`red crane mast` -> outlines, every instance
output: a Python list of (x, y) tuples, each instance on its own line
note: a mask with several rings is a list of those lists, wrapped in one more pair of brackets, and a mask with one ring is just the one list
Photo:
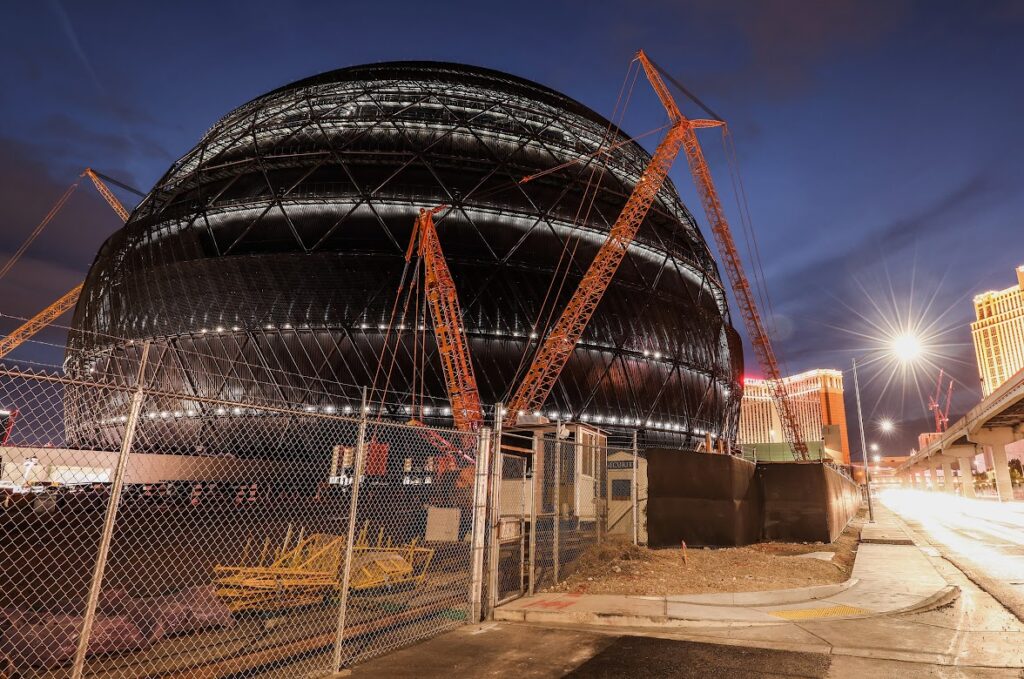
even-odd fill
[[(717, 245), (729, 282), (759, 365), (764, 373), (771, 395), (779, 413), (786, 438), (794, 448), (794, 456), (806, 460), (809, 456), (807, 446), (800, 433), (796, 419), (769, 336), (757, 306), (752, 288), (743, 268), (726, 216), (694, 129), (709, 127), (726, 127), (723, 120), (689, 120), (680, 114), (683, 146), (695, 185)], [(649, 78), (660, 70), (641, 51), (638, 56)]]

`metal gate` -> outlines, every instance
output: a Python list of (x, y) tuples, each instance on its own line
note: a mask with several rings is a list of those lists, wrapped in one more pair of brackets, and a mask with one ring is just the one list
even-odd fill
[(523, 454), (500, 450), (496, 457), (496, 476), (499, 481), (493, 490), (496, 512), (491, 538), (491, 552), (495, 566), (491, 570), (492, 601), (498, 605), (519, 597), (526, 593), (528, 552), (527, 536), (532, 495), (532, 476), (530, 472), (529, 458)]

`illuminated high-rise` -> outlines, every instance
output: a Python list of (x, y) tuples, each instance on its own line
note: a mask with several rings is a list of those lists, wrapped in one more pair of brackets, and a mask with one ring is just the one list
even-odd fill
[(977, 320), (971, 324), (972, 337), (975, 348), (983, 395), (987, 396), (1018, 371), (1024, 368), (1024, 264), (1016, 268), (1017, 284), (1000, 291), (989, 291), (975, 296), (974, 303)]
[[(783, 378), (801, 438), (808, 443), (821, 442), (824, 448), (840, 454), (837, 462), (849, 465), (850, 453), (843, 396), (843, 380), (841, 370), (818, 369)], [(741, 445), (750, 446), (785, 442), (785, 435), (778, 410), (773, 400), (766, 380), (746, 377), (741, 405), (738, 439)]]

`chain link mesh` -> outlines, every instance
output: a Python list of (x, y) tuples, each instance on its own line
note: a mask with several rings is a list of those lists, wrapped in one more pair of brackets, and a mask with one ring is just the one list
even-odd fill
[(491, 553), (497, 555), (489, 561), (495, 565), (492, 575), (494, 582), (494, 601), (499, 604), (522, 595), (526, 585), (526, 574), (527, 546), (526, 537), (532, 490), (528, 473), (528, 456), (502, 451), (498, 456), (496, 489), (492, 494), (492, 512), (496, 516), (490, 527), (493, 532)]
[(0, 542), (0, 670), (21, 677), (321, 677), (478, 618), (481, 610), (556, 584), (572, 575), (581, 556), (614, 532), (629, 540), (637, 495), (632, 467), (638, 460), (635, 443), (609, 442), (602, 431), (584, 424), (547, 425), (496, 433), (470, 433), (400, 422), (405, 404), (366, 404), (327, 385), (308, 384), (297, 402), (240, 365), (228, 370), (198, 353), (191, 363), (168, 363), (155, 343), (128, 346), (70, 374), (0, 366)]
[[(517, 597), (552, 587), (572, 574), (580, 557), (589, 549), (606, 539), (611, 491), (608, 479), (609, 444), (604, 434), (594, 428), (578, 424), (558, 425), (552, 424), (531, 430), (506, 433), (501, 437), (498, 496), (491, 500), (500, 508), (492, 525), (498, 536), (490, 542), (498, 564), (494, 573), (493, 598), (499, 604)], [(630, 474), (629, 496), (620, 500), (627, 508), (616, 510), (631, 515), (635, 495)], [(633, 465), (633, 449), (624, 451)], [(625, 538), (631, 540), (631, 524)]]
[(0, 506), (0, 668), (28, 677), (246, 676), (319, 676), (465, 622), (470, 616), (471, 534), (478, 435), (381, 421), (382, 407), (331, 406), (288, 403), (238, 377), (215, 392), (195, 386), (168, 391), (168, 376), (150, 370), (142, 352), (106, 359), (83, 378), (0, 367), (0, 408), (4, 408)]

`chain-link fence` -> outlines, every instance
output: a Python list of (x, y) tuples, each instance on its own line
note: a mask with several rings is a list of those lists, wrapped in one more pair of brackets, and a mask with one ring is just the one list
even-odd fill
[(609, 441), (603, 431), (585, 424), (554, 422), (507, 431), (470, 433), (386, 419), (405, 408), (370, 404), (309, 384), (298, 403), (235, 368), (230, 376), (198, 354), (186, 372), (154, 357), (158, 344), (141, 343), (73, 375), (0, 366), (0, 676), (125, 678), (143, 676), (318, 677), (481, 617), (502, 602), (552, 586), (572, 575), (582, 555), (606, 539), (644, 541), (645, 462), (634, 441)]
[(312, 406), (285, 402), (252, 385), (234, 384), (212, 398), (209, 389), (166, 390), (166, 380), (153, 372), (146, 343), (115, 369), (109, 362), (84, 378), (0, 368), (0, 405), (3, 409), (0, 510), (0, 674), (34, 677), (243, 676), (318, 676), (476, 618), (482, 605), (488, 436), (380, 421), (379, 410), (359, 403)]
[(490, 600), (493, 605), (554, 586), (572, 575), (581, 557), (607, 539), (646, 542), (646, 463), (638, 451), (635, 440), (609, 441), (605, 432), (585, 424), (552, 422), (501, 433), (493, 474), (492, 495), (493, 518), (490, 545), (492, 557)]

